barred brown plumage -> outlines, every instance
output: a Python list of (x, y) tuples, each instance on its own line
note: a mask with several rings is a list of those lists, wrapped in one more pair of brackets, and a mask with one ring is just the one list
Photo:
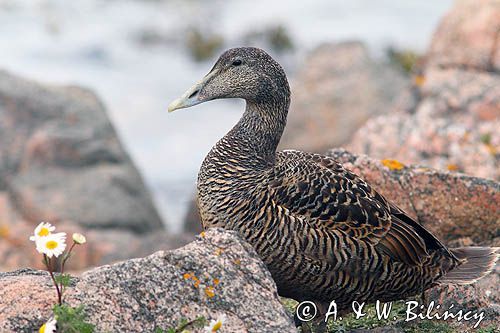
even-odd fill
[(352, 302), (391, 301), (418, 294), (438, 283), (442, 277), (445, 282), (469, 283), (485, 275), (492, 267), (497, 257), (498, 248), (475, 248), (449, 249), (422, 226), (395, 205), (389, 202), (362, 179), (331, 158), (317, 154), (294, 151), (276, 152), (286, 121), (290, 100), (290, 90), (284, 70), (266, 53), (260, 49), (247, 47), (227, 50), (218, 60), (208, 75), (169, 106), (171, 111), (219, 98), (242, 98), (246, 100), (246, 109), (240, 121), (213, 148), (202, 163), (198, 178), (198, 204), (204, 228), (217, 227), (235, 230), (254, 247), (269, 269), (275, 281), (280, 295), (302, 301), (307, 299), (323, 306), (334, 299), (342, 311), (348, 309)]

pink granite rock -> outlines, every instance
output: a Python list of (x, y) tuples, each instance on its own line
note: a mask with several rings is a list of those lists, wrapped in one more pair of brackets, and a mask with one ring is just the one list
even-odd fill
[(500, 71), (500, 3), (496, 0), (459, 0), (453, 8), (442, 20), (437, 30), (431, 45), (429, 53), (429, 61), (431, 66), (456, 67), (464, 67), (484, 71)]
[(354, 131), (361, 126), (371, 117), (387, 111), (395, 97), (401, 93), (408, 84), (408, 79), (396, 69), (384, 63), (374, 61), (370, 56), (366, 47), (361, 42), (342, 42), (322, 45), (312, 52), (307, 58), (296, 78), (291, 82), (292, 92), (292, 100), (286, 128), (280, 146), (284, 148), (290, 148), (308, 151), (322, 152), (331, 147), (345, 143), (350, 139)]
[[(67, 292), (67, 302), (73, 305), (84, 304), (90, 323), (96, 324), (96, 332), (153, 332), (157, 328), (165, 329), (178, 327), (183, 319), (192, 320), (202, 316), (209, 320), (225, 314), (227, 319), (222, 332), (297, 332), (291, 319), (279, 299), (275, 284), (265, 266), (251, 246), (242, 240), (233, 232), (214, 229), (184, 247), (173, 251), (156, 253), (146, 258), (129, 260), (114, 265), (100, 267), (84, 273), (76, 279)], [(25, 270), (8, 273), (0, 273), (0, 319), (1, 329), (7, 332), (34, 332), (51, 314), (51, 308), (56, 300), (55, 293), (50, 287), (50, 281), (47, 272)], [(189, 332), (202, 332), (201, 328), (188, 327)]]
[(456, 2), (455, 6), (444, 19), (433, 40), (432, 46), (426, 58), (427, 63), (423, 70), (423, 77), (418, 86), (412, 87), (418, 100), (408, 99), (392, 109), (390, 113), (370, 119), (366, 124), (358, 130), (347, 147), (353, 152), (365, 154), (379, 159), (394, 158), (409, 164), (425, 165), (442, 170), (459, 171), (478, 177), (500, 179), (500, 95), (500, 80), (499, 69), (493, 65), (499, 51), (500, 8), (498, 0), (488, 0), (474, 1), (465, 0)]

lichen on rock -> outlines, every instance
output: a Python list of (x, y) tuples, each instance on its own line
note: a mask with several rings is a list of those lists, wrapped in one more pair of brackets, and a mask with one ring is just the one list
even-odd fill
[[(173, 251), (161, 251), (144, 258), (128, 260), (117, 264), (99, 267), (84, 273), (76, 279), (74, 284), (66, 293), (67, 302), (73, 305), (84, 304), (89, 322), (95, 324), (98, 332), (127, 332), (152, 331), (156, 328), (165, 329), (178, 326), (182, 319), (192, 320), (201, 316), (209, 320), (225, 314), (227, 319), (224, 325), (224, 332), (297, 332), (291, 319), (279, 299), (275, 284), (265, 266), (252, 247), (241, 239), (235, 232), (218, 229), (212, 229), (188, 245)], [(49, 316), (55, 296), (50, 286), (50, 280), (45, 271), (20, 270), (9, 273), (0, 273), (0, 322), (7, 331), (30, 332), (37, 329)], [(192, 277), (196, 277), (199, 283), (196, 287)], [(220, 254), (216, 255), (217, 249), (224, 249)]]

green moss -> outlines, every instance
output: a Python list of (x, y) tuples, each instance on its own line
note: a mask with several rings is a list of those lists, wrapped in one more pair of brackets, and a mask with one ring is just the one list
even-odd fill
[[(365, 305), (363, 312), (367, 314), (358, 320), (353, 312), (345, 316), (340, 320), (334, 321), (330, 319), (327, 326), (327, 331), (331, 333), (349, 332), (353, 330), (371, 329), (385, 327), (392, 327), (401, 329), (403, 332), (414, 333), (459, 333), (462, 332), (450, 326), (449, 323), (429, 320), (418, 320), (405, 323), (404, 319), (406, 316), (406, 300), (393, 302), (390, 314), (387, 319), (378, 319), (375, 305)], [(297, 302), (291, 299), (281, 298), (282, 303), (289, 313), (293, 316)], [(478, 329), (477, 333), (500, 333), (495, 327), (489, 327), (488, 328)], [(314, 333), (314, 328), (308, 325), (310, 330)]]
[(187, 47), (195, 61), (203, 61), (211, 58), (220, 50), (223, 45), (223, 40), (222, 36), (214, 34), (202, 34), (200, 30), (196, 28), (192, 28), (188, 33), (187, 39)]
[(449, 325), (445, 323), (426, 320), (422, 321), (418, 321), (409, 325), (401, 325), (404, 329), (405, 332), (412, 333), (451, 333), (456, 332)]
[(406, 73), (411, 73), (415, 70), (418, 63), (421, 57), (420, 55), (415, 52), (411, 50), (399, 50), (392, 48), (388, 48), (387, 53), (388, 57), (391, 62), (392, 63), (401, 69)]
[(363, 308), (366, 315), (361, 318), (356, 318), (356, 314), (351, 313), (339, 320), (335, 321), (330, 320), (328, 324), (328, 332), (346, 332), (355, 329), (370, 329), (374, 328), (394, 325), (398, 322), (398, 318), (404, 317), (406, 306), (404, 301), (392, 302), (391, 312), (387, 319), (378, 319), (376, 311), (375, 305), (367, 305)]
[(292, 51), (295, 47), (293, 40), (289, 32), (285, 26), (280, 24), (270, 26), (261, 28), (251, 31), (244, 36), (243, 39), (244, 44), (261, 46), (264, 45), (278, 53), (284, 53), (288, 51)]
[(298, 302), (292, 299), (281, 297), (281, 302), (289, 313), (293, 315), (295, 311), (295, 307), (297, 306)]
[(292, 40), (285, 27), (281, 25), (279, 25), (269, 29), (267, 32), (268, 41), (272, 48), (278, 52), (288, 51), (293, 49), (294, 47)]
[(477, 333), (500, 333), (500, 328), (496, 327), (493, 325), (483, 328), (477, 330)]
[(481, 142), (488, 145), (491, 144), (491, 133), (484, 133), (486, 134), (482, 134), (480, 137)]

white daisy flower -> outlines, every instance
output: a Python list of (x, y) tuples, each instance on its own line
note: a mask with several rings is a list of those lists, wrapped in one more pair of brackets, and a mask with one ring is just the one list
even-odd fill
[(86, 239), (85, 236), (79, 233), (73, 233), (72, 238), (74, 242), (80, 245), (86, 243)]
[(226, 320), (226, 316), (227, 315), (223, 314), (216, 320), (211, 320), (209, 326), (204, 327), (204, 331), (208, 333), (216, 332), (220, 330), (225, 322)]
[(52, 256), (57, 257), (61, 255), (64, 251), (66, 247), (66, 233), (62, 232), (61, 233), (51, 234), (47, 236), (39, 238), (36, 242), (36, 248), (38, 252), (47, 255), (50, 259)]
[(49, 223), (45, 222), (41, 222), (35, 229), (34, 231), (34, 235), (30, 237), (30, 241), (35, 241), (41, 237), (45, 237), (49, 235), (55, 230), (55, 226), (53, 226)]
[(39, 332), (40, 333), (56, 333), (57, 329), (57, 323), (56, 319), (52, 317), (45, 323), (40, 327)]

